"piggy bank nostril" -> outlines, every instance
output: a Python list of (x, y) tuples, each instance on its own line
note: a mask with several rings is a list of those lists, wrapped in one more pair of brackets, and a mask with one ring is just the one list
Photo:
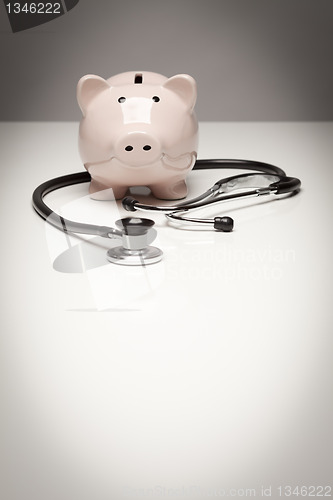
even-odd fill
[(151, 150), (151, 146), (149, 145), (145, 145), (143, 148), (143, 150), (147, 151)]
[(125, 150), (128, 151), (132, 151), (133, 150), (133, 146), (129, 145), (125, 147)]

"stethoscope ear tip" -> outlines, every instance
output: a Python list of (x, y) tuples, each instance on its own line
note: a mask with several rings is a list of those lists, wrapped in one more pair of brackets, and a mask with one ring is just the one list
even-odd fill
[(122, 205), (125, 210), (129, 211), (134, 212), (137, 210), (135, 206), (135, 203), (139, 202), (132, 197), (130, 196), (127, 197), (125, 197), (122, 201)]
[(214, 220), (214, 227), (217, 231), (230, 232), (233, 230), (234, 226), (234, 221), (231, 217), (225, 216), (223, 217), (215, 217)]

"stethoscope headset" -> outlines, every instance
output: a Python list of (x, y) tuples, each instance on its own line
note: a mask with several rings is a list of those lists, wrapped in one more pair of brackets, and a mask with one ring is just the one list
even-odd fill
[[(299, 193), (301, 182), (298, 178), (290, 177), (279, 167), (266, 163), (256, 161), (246, 160), (212, 159), (214, 160), (197, 160), (192, 170), (215, 169), (219, 168), (226, 169), (230, 168), (255, 171), (255, 173), (243, 173), (218, 180), (215, 184), (199, 196), (174, 205), (150, 205), (142, 203), (130, 196), (122, 199), (122, 205), (128, 212), (134, 212), (138, 210), (153, 212), (164, 212), (169, 221), (190, 224), (202, 224), (217, 231), (232, 232), (235, 222), (228, 216), (220, 216), (210, 219), (195, 218), (187, 216), (190, 211), (225, 201), (251, 197), (258, 197), (270, 195), (291, 195)], [(163, 253), (160, 249), (149, 245), (156, 238), (156, 231), (152, 230), (154, 223), (151, 219), (132, 217), (123, 218), (115, 222), (116, 228), (83, 223), (66, 219), (51, 210), (44, 201), (44, 197), (56, 189), (91, 181), (89, 172), (80, 172), (55, 178), (47, 181), (38, 186), (33, 193), (32, 199), (34, 208), (38, 214), (50, 224), (66, 233), (93, 235), (112, 239), (116, 238), (122, 240), (122, 245), (108, 249), (107, 258), (110, 262), (126, 265), (144, 265), (154, 263), (161, 260)]]

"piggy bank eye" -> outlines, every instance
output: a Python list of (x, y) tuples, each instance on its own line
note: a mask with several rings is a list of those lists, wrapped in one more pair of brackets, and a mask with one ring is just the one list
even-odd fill
[(126, 100), (126, 98), (124, 97), (119, 97), (118, 102), (121, 103), (125, 102)]
[(154, 102), (159, 102), (160, 100), (161, 99), (157, 96), (153, 96), (152, 99)]

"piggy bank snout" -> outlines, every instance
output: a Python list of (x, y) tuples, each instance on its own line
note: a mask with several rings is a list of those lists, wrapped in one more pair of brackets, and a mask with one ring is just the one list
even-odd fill
[(128, 165), (138, 166), (150, 163), (160, 158), (162, 152), (160, 142), (150, 134), (143, 132), (133, 132), (125, 135), (119, 139), (115, 146), (116, 157), (124, 163)]

